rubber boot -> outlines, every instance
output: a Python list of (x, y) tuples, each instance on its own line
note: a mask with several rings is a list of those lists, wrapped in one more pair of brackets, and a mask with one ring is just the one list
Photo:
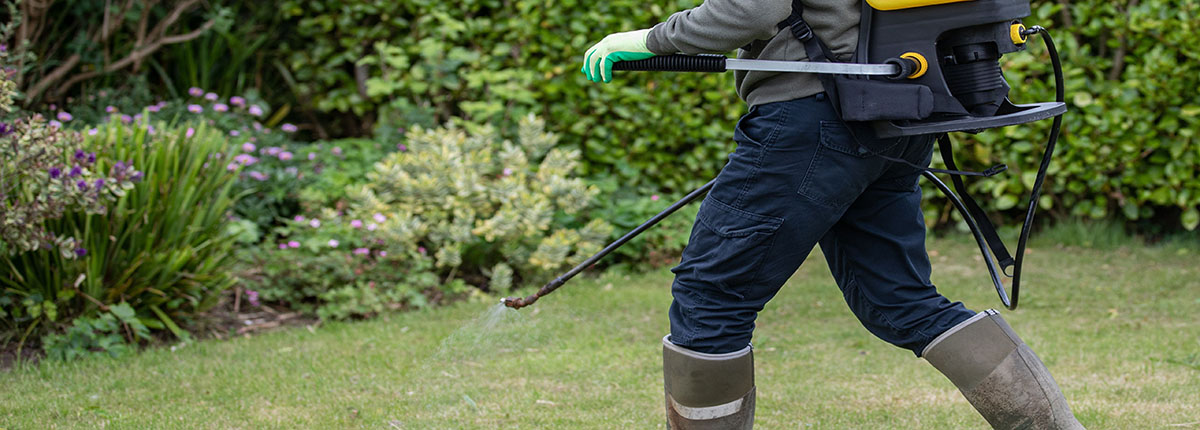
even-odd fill
[(921, 355), (954, 383), (964, 396), (992, 427), (999, 430), (1018, 429), (1041, 430), (1080, 430), (1084, 429), (1072, 413), (1060, 389), (1044, 365), (995, 310), (987, 310), (946, 331), (926, 347)]
[(669, 335), (663, 338), (663, 360), (666, 412), (668, 429), (676, 430), (752, 430), (755, 404), (755, 393), (752, 350), (750, 346), (736, 352), (721, 354), (706, 354), (685, 349), (670, 342)]

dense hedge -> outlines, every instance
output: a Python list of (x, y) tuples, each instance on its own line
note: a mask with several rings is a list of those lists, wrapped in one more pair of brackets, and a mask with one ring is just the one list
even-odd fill
[[(288, 62), (302, 90), (322, 111), (343, 111), (366, 115), (381, 111), (382, 129), (461, 116), (483, 121), (538, 111), (568, 143), (582, 146), (592, 174), (615, 173), (627, 184), (654, 184), (677, 190), (702, 183), (722, 166), (735, 119), (745, 109), (734, 96), (730, 75), (643, 73), (620, 76), (610, 85), (589, 84), (578, 72), (580, 53), (606, 33), (650, 26), (674, 12), (700, 3), (694, 0), (651, 3), (623, 0), (605, 2), (464, 0), (460, 2), (289, 1), (281, 8), (297, 27)], [(1194, 132), (1200, 107), (1193, 93), (1200, 84), (1196, 51), (1188, 47), (1200, 41), (1190, 17), (1198, 10), (1195, 4), (1163, 0), (1144, 1), (1128, 7), (1100, 0), (1038, 2), (1028, 23), (1046, 26), (1056, 35), (1066, 63), (1071, 111), (1043, 206), (1060, 216), (1104, 217), (1114, 215), (1193, 228), (1199, 220), (1200, 180), (1195, 172), (1200, 150)], [(1005, 177), (972, 184), (990, 209), (1016, 216), (1030, 186), (1049, 121), (961, 138), (963, 163), (971, 167), (1007, 162), (1013, 171)], [(1035, 37), (1029, 51), (1005, 58), (1016, 102), (1053, 99), (1046, 52)], [(944, 219), (944, 201), (932, 200), (930, 220)]]

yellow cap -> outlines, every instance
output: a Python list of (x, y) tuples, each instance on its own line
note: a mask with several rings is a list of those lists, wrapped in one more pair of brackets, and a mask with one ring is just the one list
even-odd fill
[(906, 52), (899, 57), (909, 59), (918, 63), (918, 69), (906, 78), (915, 79), (924, 75), (928, 69), (928, 63), (924, 56), (916, 52)]
[(1010, 28), (1010, 35), (1014, 44), (1020, 45), (1026, 43), (1027, 37), (1023, 32), (1027, 29), (1023, 24), (1019, 23), (1013, 23)]

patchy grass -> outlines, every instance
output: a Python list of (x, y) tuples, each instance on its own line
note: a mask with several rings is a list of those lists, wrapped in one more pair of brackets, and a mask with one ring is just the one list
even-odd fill
[[(670, 273), (664, 269), (645, 275), (627, 276), (613, 273), (571, 284), (531, 308), (518, 312), (494, 307), (495, 298), (482, 298), (443, 309), (391, 315), (365, 322), (327, 324), (315, 329), (298, 328), (227, 341), (209, 341), (174, 349), (156, 348), (122, 361), (91, 360), (69, 363), (46, 362), (0, 374), (0, 428), (209, 428), (218, 429), (313, 428), (443, 429), (448, 428), (663, 428), (659, 338), (667, 331)], [(1090, 428), (1200, 428), (1200, 266), (1194, 248), (1114, 245), (1102, 251), (1038, 241), (1030, 252), (1021, 309), (1003, 314), (1051, 368), (1082, 422)], [(758, 428), (987, 428), (985, 423), (938, 372), (910, 353), (874, 339), (847, 310), (820, 257), (815, 255), (761, 315), (755, 340), (759, 391)], [(943, 292), (977, 310), (999, 305), (971, 243), (938, 239), (930, 244), (937, 282)]]

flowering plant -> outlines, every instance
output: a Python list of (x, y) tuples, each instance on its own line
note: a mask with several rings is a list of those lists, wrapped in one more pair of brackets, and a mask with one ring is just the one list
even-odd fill
[[(106, 169), (97, 163), (97, 152), (84, 152), (81, 134), (61, 129), (58, 125), (47, 122), (40, 114), (6, 123), (0, 123), (0, 167), (0, 255), (11, 256), (23, 252), (55, 248), (67, 259), (85, 255), (87, 250), (79, 245), (77, 238), (67, 235), (58, 235), (45, 229), (44, 221), (62, 217), (64, 213), (77, 211), (101, 215), (114, 200), (125, 194), (142, 176), (130, 162), (118, 161)], [(0, 112), (12, 112), (12, 86), (6, 76), (0, 75)]]

